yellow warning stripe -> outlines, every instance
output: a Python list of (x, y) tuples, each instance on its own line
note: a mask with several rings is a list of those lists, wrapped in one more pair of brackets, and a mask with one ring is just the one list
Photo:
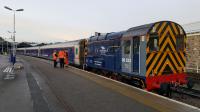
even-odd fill
[(176, 53), (178, 52), (174, 52), (175, 55), (177, 59), (181, 65), (183, 68), (184, 66), (184, 65), (181, 60), (178, 54)]
[(151, 31), (152, 33), (155, 28), (155, 32), (157, 28), (160, 24), (161, 23), (156, 23), (152, 29)]
[[(186, 63), (186, 59), (183, 53), (184, 52), (180, 52), (180, 54), (182, 58), (184, 61), (184, 63)], [(184, 66), (183, 65), (183, 67), (184, 67)]]
[(171, 23), (172, 26), (176, 34), (178, 34), (177, 28), (176, 27), (174, 23)]
[(160, 51), (163, 51), (167, 44), (168, 43), (169, 43), (173, 51), (175, 51), (175, 49), (172, 43), (171, 42), (170, 38), (168, 37), (161, 48), (160, 47)]
[(150, 73), (152, 69), (157, 61), (161, 54), (162, 53), (158, 53), (151, 65), (148, 69), (146, 73), (146, 75), (147, 77)]
[(172, 60), (174, 65), (175, 65), (176, 69), (179, 70), (179, 66), (171, 52), (169, 52), (169, 55)]
[(156, 53), (151, 53), (147, 60), (146, 61), (146, 65), (148, 65), (148, 64), (152, 59), (155, 54)]
[(168, 26), (163, 34), (159, 40), (159, 46), (161, 44), (164, 38), (169, 31), (170, 35), (175, 43), (176, 43), (176, 39), (174, 35), (169, 26)]
[(160, 74), (161, 76), (163, 72), (167, 65), (170, 65), (168, 66), (172, 69), (173, 73), (177, 73), (176, 72), (169, 60), (168, 61), (168, 58), (162, 67), (159, 73), (158, 72), (158, 77)]
[(155, 72), (159, 73), (158, 72), (158, 69), (161, 65), (163, 61), (166, 57), (167, 56), (167, 52), (164, 52), (164, 54), (160, 60), (159, 61), (158, 66), (157, 64), (155, 70), (154, 68)]
[(168, 22), (164, 22), (158, 31), (158, 32), (160, 36), (161, 32), (167, 23)]

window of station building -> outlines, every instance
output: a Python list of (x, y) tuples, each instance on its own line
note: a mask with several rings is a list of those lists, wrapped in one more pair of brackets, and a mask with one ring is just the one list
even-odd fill
[(183, 35), (179, 35), (178, 37), (177, 35), (176, 42), (176, 50), (179, 51), (183, 51), (184, 49), (184, 36)]
[(124, 54), (130, 54), (130, 50), (131, 46), (130, 48), (131, 44), (131, 41), (129, 40), (125, 40), (124, 43), (123, 47), (124, 45)]
[(150, 34), (149, 43), (150, 52), (151, 51), (158, 51), (159, 50), (158, 41), (158, 34), (156, 33), (152, 33), (154, 34)]

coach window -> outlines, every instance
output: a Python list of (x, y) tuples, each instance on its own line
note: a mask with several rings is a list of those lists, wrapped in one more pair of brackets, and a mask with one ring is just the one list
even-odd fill
[(131, 46), (130, 48), (131, 42), (130, 40), (125, 40), (124, 43), (124, 54), (130, 54), (130, 50)]
[(176, 42), (176, 50), (179, 51), (183, 51), (184, 49), (184, 36), (183, 35), (179, 35), (178, 37), (177, 35)]
[(152, 34), (150, 34), (149, 43), (149, 45), (150, 51), (158, 51), (158, 34), (156, 33)]
[(78, 48), (75, 49), (76, 55), (78, 55)]

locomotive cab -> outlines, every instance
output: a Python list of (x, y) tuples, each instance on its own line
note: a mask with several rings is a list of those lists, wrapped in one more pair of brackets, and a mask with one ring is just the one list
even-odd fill
[(133, 75), (144, 76), (145, 72), (145, 60), (144, 62), (146, 55), (145, 57), (146, 52), (145, 54), (146, 43), (145, 40), (145, 36), (131, 36), (124, 35), (122, 38), (122, 72), (127, 73), (131, 75)]

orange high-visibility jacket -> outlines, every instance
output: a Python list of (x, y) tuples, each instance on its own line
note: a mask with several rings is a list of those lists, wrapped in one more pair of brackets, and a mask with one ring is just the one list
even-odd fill
[(59, 51), (58, 57), (60, 58), (64, 58), (65, 56), (65, 55), (64, 51), (60, 50), (62, 51)]
[(53, 55), (53, 60), (57, 60), (56, 52), (54, 52)]

